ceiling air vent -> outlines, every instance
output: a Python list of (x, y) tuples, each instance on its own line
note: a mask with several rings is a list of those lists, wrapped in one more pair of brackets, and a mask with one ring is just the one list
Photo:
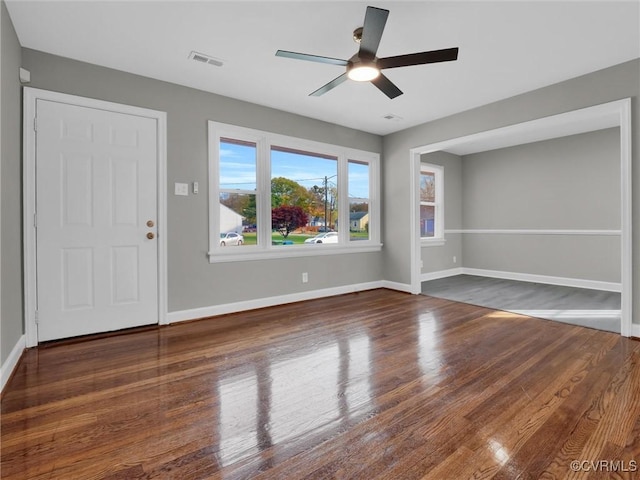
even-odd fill
[(397, 122), (402, 120), (402, 117), (396, 115), (391, 113), (387, 113), (389, 114), (383, 115), (383, 117), (384, 119)]
[(188, 58), (194, 60), (198, 62), (220, 67), (223, 66), (223, 61), (210, 56), (205, 54), (199, 53), (192, 50)]

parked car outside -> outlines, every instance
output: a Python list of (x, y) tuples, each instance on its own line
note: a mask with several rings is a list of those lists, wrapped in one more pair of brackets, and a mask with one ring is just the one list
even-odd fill
[(338, 243), (338, 232), (326, 232), (317, 235), (314, 237), (305, 240), (305, 244), (329, 243)]
[(242, 245), (244, 242), (244, 237), (236, 232), (230, 232), (226, 233), (220, 233), (220, 246), (235, 245)]

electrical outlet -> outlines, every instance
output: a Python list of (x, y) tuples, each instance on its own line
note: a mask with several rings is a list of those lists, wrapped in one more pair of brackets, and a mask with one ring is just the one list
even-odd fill
[(453, 262), (454, 264), (457, 263), (457, 259), (456, 256), (453, 256)]
[(302, 275), (302, 283), (308, 283), (308, 274), (307, 272), (303, 272)]

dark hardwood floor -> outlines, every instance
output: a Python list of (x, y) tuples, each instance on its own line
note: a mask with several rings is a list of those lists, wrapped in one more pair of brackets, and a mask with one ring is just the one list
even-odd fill
[(1, 479), (298, 479), (427, 479), (640, 478), (640, 393), (640, 343), (615, 334), (428, 297), (383, 290), (375, 290), (230, 315), (116, 336), (27, 350), (2, 398), (1, 439)]

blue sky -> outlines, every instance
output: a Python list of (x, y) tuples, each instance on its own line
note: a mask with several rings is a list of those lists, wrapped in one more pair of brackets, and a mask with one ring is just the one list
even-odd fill
[[(277, 151), (273, 151), (271, 160), (272, 166), (272, 177), (285, 177), (295, 181), (307, 188), (316, 185), (322, 187), (325, 176), (329, 177), (328, 181), (330, 186), (335, 186), (337, 178), (337, 161), (333, 160), (294, 153)], [(255, 147), (228, 143), (222, 143), (220, 153), (220, 188), (251, 190), (256, 190), (256, 176), (255, 172), (256, 158), (256, 152)], [(369, 168), (368, 165), (349, 162), (349, 197), (369, 198), (368, 172)]]

